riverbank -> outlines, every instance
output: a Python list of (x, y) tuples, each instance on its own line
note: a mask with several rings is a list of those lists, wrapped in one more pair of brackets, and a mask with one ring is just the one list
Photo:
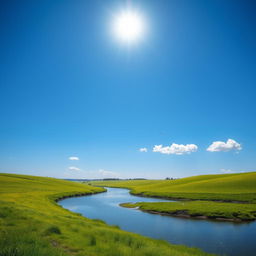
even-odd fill
[(163, 214), (178, 217), (206, 219), (214, 219), (224, 221), (232, 221), (236, 222), (245, 221), (251, 221), (256, 219), (256, 171), (249, 173), (230, 174), (214, 175), (207, 175), (197, 176), (173, 180), (139, 180), (113, 181), (91, 182), (92, 185), (131, 189), (130, 193), (137, 196), (161, 198), (172, 200), (177, 200), (180, 202), (150, 203), (138, 203), (136, 206), (131, 204), (122, 204), (122, 206), (131, 207), (137, 207), (141, 210), (153, 213)]
[(157, 202), (123, 203), (119, 206), (130, 208), (136, 208), (139, 210), (150, 213), (157, 214), (167, 215), (175, 217), (189, 218), (206, 219), (222, 221), (230, 221), (237, 222), (248, 221), (252, 221), (256, 219), (256, 204), (243, 204), (225, 203), (206, 201), (201, 202), (197, 201), (183, 201), (181, 202)]
[(148, 238), (132, 233), (123, 231), (116, 227), (107, 225), (102, 221), (89, 219), (61, 207), (55, 202), (61, 199), (73, 196), (80, 196), (103, 192), (103, 188), (94, 187), (79, 183), (49, 178), (19, 175), (5, 174), (0, 174), (0, 254), (7, 256), (19, 255), (34, 256), (69, 256), (73, 255), (80, 256), (84, 255), (91, 256), (99, 255), (104, 256), (171, 256), (205, 256), (210, 254), (205, 253), (198, 249), (177, 245), (173, 245), (166, 242)]
[(92, 185), (130, 189), (131, 194), (143, 196), (163, 198), (173, 200), (199, 200), (241, 203), (256, 203), (256, 172), (251, 172), (247, 173), (227, 174), (206, 175), (196, 176), (172, 180), (131, 180), (109, 181), (90, 182)]

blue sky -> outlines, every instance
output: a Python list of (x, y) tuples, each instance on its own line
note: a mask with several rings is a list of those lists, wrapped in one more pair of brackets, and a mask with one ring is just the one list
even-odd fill
[[(119, 43), (111, 34), (111, 21), (115, 14), (126, 8), (127, 1), (115, 0), (72, 0), (52, 1), (7, 1), (1, 4), (0, 15), (0, 90), (0, 172), (5, 172), (69, 178), (96, 178), (114, 176), (125, 178), (141, 177), (152, 178), (179, 177), (212, 173), (256, 171), (256, 103), (255, 99), (256, 69), (256, 19), (255, 14), (256, 6), (254, 1), (222, 0), (130, 0), (130, 6), (142, 13), (146, 21), (148, 32), (142, 41), (131, 47)], [(207, 151), (208, 146), (217, 141), (224, 143), (214, 145), (215, 150)], [(164, 145), (159, 149), (152, 152), (155, 145)], [(233, 144), (224, 144), (229, 139), (235, 140)], [(170, 148), (173, 143), (178, 144), (177, 149)], [(139, 148), (147, 148), (147, 152), (140, 152)], [(80, 160), (69, 160), (69, 157), (78, 157)]]

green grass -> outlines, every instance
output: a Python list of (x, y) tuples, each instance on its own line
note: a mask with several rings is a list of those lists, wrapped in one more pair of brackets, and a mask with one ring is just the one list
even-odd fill
[(205, 216), (209, 218), (221, 219), (244, 220), (256, 220), (256, 172), (252, 172), (250, 173), (229, 174), (217, 175), (208, 175), (196, 176), (174, 180), (139, 180), (117, 181), (113, 181), (91, 182), (93, 185), (126, 188), (130, 189), (132, 194), (144, 196), (158, 197), (171, 199), (194, 200), (197, 201), (188, 201), (160, 203), (153, 203), (121, 204), (125, 207), (139, 207), (141, 210), (168, 214), (172, 215), (181, 216), (185, 215), (194, 217), (199, 216)]
[(93, 185), (126, 188), (131, 189), (131, 193), (139, 195), (159, 197), (173, 199), (217, 200), (230, 201), (236, 201), (256, 203), (256, 172), (251, 172), (249, 173), (215, 175), (206, 175), (196, 176), (174, 180), (140, 180), (96, 182), (92, 182)]
[(184, 201), (180, 202), (156, 202), (148, 203), (144, 202), (134, 203), (124, 203), (120, 206), (131, 208), (139, 207), (140, 210), (145, 211), (166, 214), (174, 216), (191, 217), (207, 217), (211, 219), (215, 219), (239, 221), (242, 220), (247, 221), (251, 221), (256, 219), (256, 204), (246, 204), (230, 203), (226, 203), (206, 201)]
[(0, 174), (0, 256), (66, 256), (70, 255), (83, 256), (173, 256), (190, 256), (209, 255), (198, 249), (185, 247), (185, 246), (172, 245), (164, 241), (156, 240), (148, 238), (135, 234), (123, 231), (116, 227), (107, 225), (103, 221), (97, 220), (91, 220), (80, 215), (64, 209), (57, 204), (55, 200), (68, 196), (90, 194), (104, 191), (104, 189), (83, 184), (55, 179), (29, 176), (5, 174)]

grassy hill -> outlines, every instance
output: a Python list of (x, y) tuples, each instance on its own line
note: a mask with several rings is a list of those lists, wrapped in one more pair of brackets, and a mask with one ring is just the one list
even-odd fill
[[(127, 188), (131, 189), (131, 193), (144, 196), (160, 197), (172, 199), (183, 199), (179, 202), (172, 202), (150, 203), (141, 202), (133, 204), (124, 202), (121, 206), (130, 208), (137, 207), (141, 210), (156, 213), (167, 214), (172, 216), (183, 217), (212, 218), (221, 220), (240, 221), (256, 220), (256, 172), (250, 173), (229, 174), (219, 175), (204, 175), (185, 178), (174, 180), (140, 180), (118, 181), (112, 181), (92, 182), (93, 185), (114, 187)], [(183, 201), (188, 199), (196, 201)]]
[(0, 256), (65, 256), (69, 255), (84, 256), (171, 256), (190, 256), (209, 255), (198, 249), (189, 248), (184, 246), (172, 245), (166, 242), (148, 238), (135, 234), (123, 231), (118, 228), (107, 225), (103, 222), (98, 220), (91, 220), (64, 209), (58, 205), (55, 201), (60, 198), (75, 195), (80, 195), (96, 193), (105, 191), (104, 189), (78, 183), (50, 178), (28, 176), (7, 174), (0, 174)]
[(92, 184), (100, 186), (105, 186), (129, 188), (133, 194), (140, 194), (146, 196), (150, 196), (163, 197), (173, 199), (190, 199), (213, 200), (236, 201), (256, 202), (256, 172), (251, 172), (249, 173), (230, 174), (214, 175), (204, 175), (172, 180), (137, 180), (121, 181), (93, 182)]

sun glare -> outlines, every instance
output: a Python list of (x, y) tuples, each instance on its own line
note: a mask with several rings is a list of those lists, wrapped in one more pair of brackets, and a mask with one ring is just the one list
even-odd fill
[(119, 41), (126, 43), (134, 43), (140, 40), (141, 40), (145, 33), (145, 24), (143, 18), (140, 14), (135, 11), (129, 10), (127, 10), (120, 13), (114, 17), (113, 25), (113, 29), (114, 35)]

